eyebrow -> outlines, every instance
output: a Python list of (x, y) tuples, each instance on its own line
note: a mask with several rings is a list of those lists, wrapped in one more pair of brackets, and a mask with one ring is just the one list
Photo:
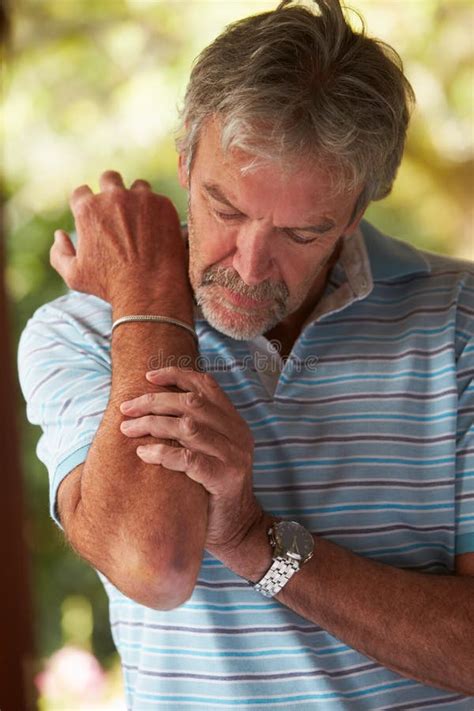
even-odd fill
[(217, 184), (211, 183), (205, 183), (204, 186), (205, 191), (212, 197), (222, 203), (232, 208), (238, 212), (240, 212), (226, 197)]
[[(330, 218), (323, 218), (320, 224), (312, 226), (296, 227), (291, 227), (279, 228), (294, 231), (307, 232), (319, 234), (325, 233), (335, 227), (335, 222)], [(205, 183), (203, 187), (207, 194), (216, 200), (225, 205), (242, 214), (240, 210), (236, 208), (224, 194), (218, 185), (214, 183)]]

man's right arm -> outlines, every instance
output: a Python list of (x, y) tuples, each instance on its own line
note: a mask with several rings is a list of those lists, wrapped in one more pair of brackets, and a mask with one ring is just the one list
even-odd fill
[[(198, 354), (193, 336), (184, 329), (171, 324), (154, 322), (128, 322), (115, 328), (111, 338), (112, 382), (109, 401), (82, 469), (77, 469), (59, 491), (59, 514), (72, 546), (126, 595), (148, 606), (165, 609), (177, 606), (191, 595), (200, 566), (207, 527), (207, 491), (184, 475), (167, 470), (161, 466), (145, 464), (135, 452), (141, 441), (129, 439), (119, 431), (123, 416), (119, 409), (122, 402), (156, 389), (144, 376), (159, 359), (164, 363), (186, 355), (192, 364)], [(87, 185), (76, 188), (70, 200), (78, 234), (77, 249), (63, 231), (57, 231), (50, 255), (51, 263), (71, 289), (97, 296), (110, 303), (114, 321), (123, 316), (137, 314), (163, 315), (193, 324), (193, 300), (187, 273), (187, 257), (176, 210), (169, 200), (152, 192), (149, 183), (139, 179), (127, 190), (119, 173), (107, 170), (100, 178), (100, 192), (95, 195)]]
[[(207, 524), (207, 494), (201, 486), (179, 473), (169, 471), (158, 465), (145, 464), (136, 454), (136, 447), (152, 438), (129, 439), (120, 432), (120, 423), (125, 419), (119, 409), (123, 401), (158, 389), (145, 380), (145, 373), (158, 355), (164, 364), (169, 357), (188, 356), (191, 363), (198, 354), (192, 336), (175, 325), (152, 322), (123, 324), (115, 329), (112, 338), (112, 382), (109, 402), (85, 463), (77, 467), (63, 480), (58, 493), (58, 508), (61, 521), (70, 542), (78, 553), (100, 571), (124, 594), (142, 604), (159, 609), (170, 609), (184, 602), (191, 595), (200, 566)], [(127, 313), (149, 313), (173, 316), (192, 324), (191, 299), (182, 297), (188, 288), (185, 283), (173, 293), (168, 283), (160, 293), (137, 298), (130, 294), (122, 303), (114, 308), (114, 320)]]

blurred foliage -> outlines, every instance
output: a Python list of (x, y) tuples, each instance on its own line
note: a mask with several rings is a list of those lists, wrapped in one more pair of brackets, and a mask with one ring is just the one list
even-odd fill
[[(11, 60), (4, 81), (4, 190), (8, 224), (7, 247), (7, 285), (12, 303), (15, 343), (28, 318), (39, 305), (65, 292), (63, 283), (49, 265), (48, 254), (54, 228), (74, 226), (66, 203), (73, 188), (86, 182), (96, 190), (100, 172), (110, 167), (121, 171), (127, 182), (139, 177), (148, 179), (157, 191), (170, 195), (184, 217), (185, 197), (177, 182), (173, 136), (177, 105), (182, 98), (192, 59), (229, 21), (276, 6), (273, 2), (245, 1), (72, 0), (16, 0), (12, 10)], [(370, 207), (369, 216), (381, 229), (427, 249), (473, 259), (472, 228), (473, 147), (472, 122), (472, 61), (473, 9), (469, 0), (354, 0), (354, 4), (365, 18), (369, 32), (397, 48), (419, 99), (404, 161), (392, 196)], [(23, 441), (23, 463), (27, 487), (27, 529), (32, 561), (39, 657), (45, 658), (67, 641), (61, 615), (65, 599), (80, 595), (92, 601), (93, 628), (92, 649), (102, 663), (113, 663), (113, 646), (108, 628), (107, 599), (94, 573), (71, 553), (48, 517), (48, 483), (44, 468), (34, 456), (38, 430), (25, 423), (23, 402), (19, 412)]]

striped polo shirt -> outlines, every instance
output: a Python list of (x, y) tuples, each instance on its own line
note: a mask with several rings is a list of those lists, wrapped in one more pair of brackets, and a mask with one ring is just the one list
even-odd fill
[[(474, 552), (474, 265), (425, 252), (382, 234), (365, 221), (359, 231), (347, 237), (322, 297), (304, 325), (288, 359), (281, 358), (277, 345), (262, 336), (250, 341), (237, 341), (212, 328), (199, 312), (196, 319), (202, 366), (212, 373), (250, 427), (255, 440), (254, 489), (265, 511), (298, 521), (314, 532), (360, 555), (397, 567), (444, 575), (453, 571), (455, 553)], [(192, 598), (173, 611), (153, 611), (125, 597), (101, 576), (109, 597), (112, 633), (122, 661), (128, 709), (286, 709), (311, 710), (426, 709), (473, 710), (474, 699), (418, 683), (386, 669), (274, 600), (265, 598), (206, 552)], [(49, 471), (52, 516), (56, 493), (62, 479), (85, 458), (107, 405), (111, 379), (111, 308), (104, 300), (71, 291), (37, 310), (22, 334), (19, 351), (19, 372), (29, 420), (43, 428), (36, 452)]]

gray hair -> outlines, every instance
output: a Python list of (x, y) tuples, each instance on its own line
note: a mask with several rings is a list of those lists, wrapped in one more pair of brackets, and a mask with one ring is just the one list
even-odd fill
[(246, 18), (229, 25), (215, 41), (202, 51), (194, 63), (180, 116), (181, 124), (176, 143), (190, 170), (202, 127), (206, 119), (216, 115), (221, 121), (223, 151), (239, 147), (265, 162), (277, 162), (288, 168), (294, 160), (305, 160), (328, 168), (339, 189), (360, 191), (354, 215), (372, 200), (382, 199), (390, 192), (402, 157), (411, 108), (415, 99), (412, 87), (404, 75), (400, 57), (391, 47), (379, 40), (366, 37), (362, 19), (360, 32), (354, 31), (345, 19), (339, 0), (314, 0), (309, 7), (285, 0), (274, 10)]

